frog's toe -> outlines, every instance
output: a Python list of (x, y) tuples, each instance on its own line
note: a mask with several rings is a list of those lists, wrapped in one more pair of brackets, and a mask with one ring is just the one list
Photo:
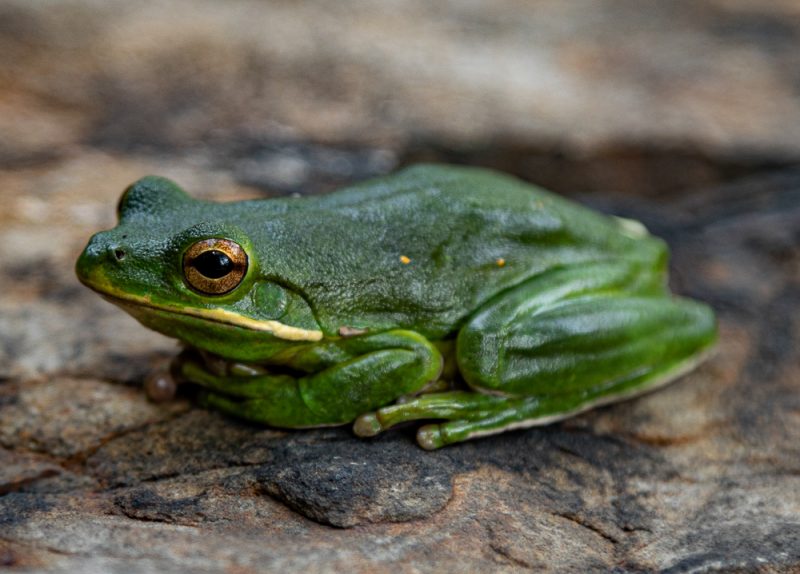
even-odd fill
[(146, 396), (153, 402), (159, 403), (166, 402), (173, 400), (177, 392), (178, 383), (169, 373), (161, 371), (157, 371), (148, 376), (144, 383), (144, 388)]
[(358, 417), (354, 423), (353, 428), (353, 433), (360, 437), (371, 437), (375, 436), (384, 430), (383, 426), (375, 413), (367, 413)]
[(417, 430), (416, 439), (419, 446), (426, 450), (435, 450), (447, 444), (443, 440), (441, 430), (439, 424), (429, 424), (421, 427)]

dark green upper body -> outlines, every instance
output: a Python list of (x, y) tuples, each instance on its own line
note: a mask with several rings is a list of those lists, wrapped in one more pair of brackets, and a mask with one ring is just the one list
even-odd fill
[[(508, 176), (478, 169), (419, 165), (389, 177), (370, 181), (323, 196), (221, 203), (193, 200), (164, 178), (146, 177), (130, 187), (120, 204), (118, 227), (95, 235), (78, 265), (79, 276), (93, 288), (118, 299), (132, 293), (169, 306), (221, 308), (258, 320), (268, 319), (334, 336), (343, 327), (376, 330), (399, 327), (416, 331), (433, 340), (447, 338), (484, 302), (503, 291), (549, 269), (577, 263), (618, 259), (638, 262), (654, 270), (664, 267), (666, 251), (662, 242), (628, 222), (597, 213)], [(247, 279), (229, 295), (206, 297), (188, 287), (181, 276), (181, 251), (201, 237), (230, 237), (239, 241), (251, 259)], [(188, 333), (175, 333), (152, 322), (148, 325), (183, 339)], [(123, 263), (111, 256), (112, 250), (126, 253)], [(147, 322), (140, 309), (137, 318)]]
[(371, 182), (321, 197), (271, 202), (256, 202), (232, 207), (236, 216), (251, 208), (253, 212), (238, 220), (240, 227), (255, 241), (263, 275), (273, 276), (304, 295), (312, 307), (323, 331), (334, 334), (341, 325), (370, 328), (409, 327), (431, 339), (443, 338), (457, 329), (464, 319), (490, 297), (548, 269), (581, 262), (615, 259), (635, 260), (654, 266), (665, 261), (663, 242), (648, 236), (634, 235), (616, 219), (599, 214), (507, 176), (475, 169), (423, 166), (405, 170), (391, 178)]

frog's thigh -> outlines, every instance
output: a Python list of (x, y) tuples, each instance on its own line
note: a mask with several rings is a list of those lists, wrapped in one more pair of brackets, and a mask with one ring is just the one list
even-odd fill
[[(457, 342), (457, 358), (460, 372), (469, 385), (476, 390), (511, 397), (563, 397), (570, 400), (593, 401), (604, 395), (620, 395), (631, 389), (642, 390), (677, 374), (714, 340), (716, 324), (709, 307), (693, 301), (666, 296), (638, 296), (620, 292), (600, 291), (535, 307), (526, 306), (524, 297), (511, 293), (520, 304), (509, 306), (501, 299), (478, 313), (460, 332)], [(535, 282), (515, 290), (535, 289)]]

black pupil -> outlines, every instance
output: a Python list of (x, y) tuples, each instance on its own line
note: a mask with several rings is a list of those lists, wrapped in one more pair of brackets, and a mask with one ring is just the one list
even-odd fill
[(211, 279), (217, 279), (225, 276), (233, 270), (234, 265), (230, 258), (223, 252), (216, 250), (209, 250), (196, 257), (192, 263), (193, 267), (204, 276)]

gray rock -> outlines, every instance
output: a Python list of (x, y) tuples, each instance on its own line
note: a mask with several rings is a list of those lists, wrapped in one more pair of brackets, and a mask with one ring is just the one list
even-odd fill
[(429, 457), (420, 458), (418, 448), (407, 437), (397, 438), (386, 440), (353, 443), (349, 438), (335, 442), (291, 440), (284, 442), (269, 464), (262, 467), (256, 474), (258, 482), (266, 492), (313, 520), (339, 527), (350, 527), (366, 522), (400, 522), (428, 517), (444, 507), (452, 495), (453, 468), (448, 459), (439, 453)]

